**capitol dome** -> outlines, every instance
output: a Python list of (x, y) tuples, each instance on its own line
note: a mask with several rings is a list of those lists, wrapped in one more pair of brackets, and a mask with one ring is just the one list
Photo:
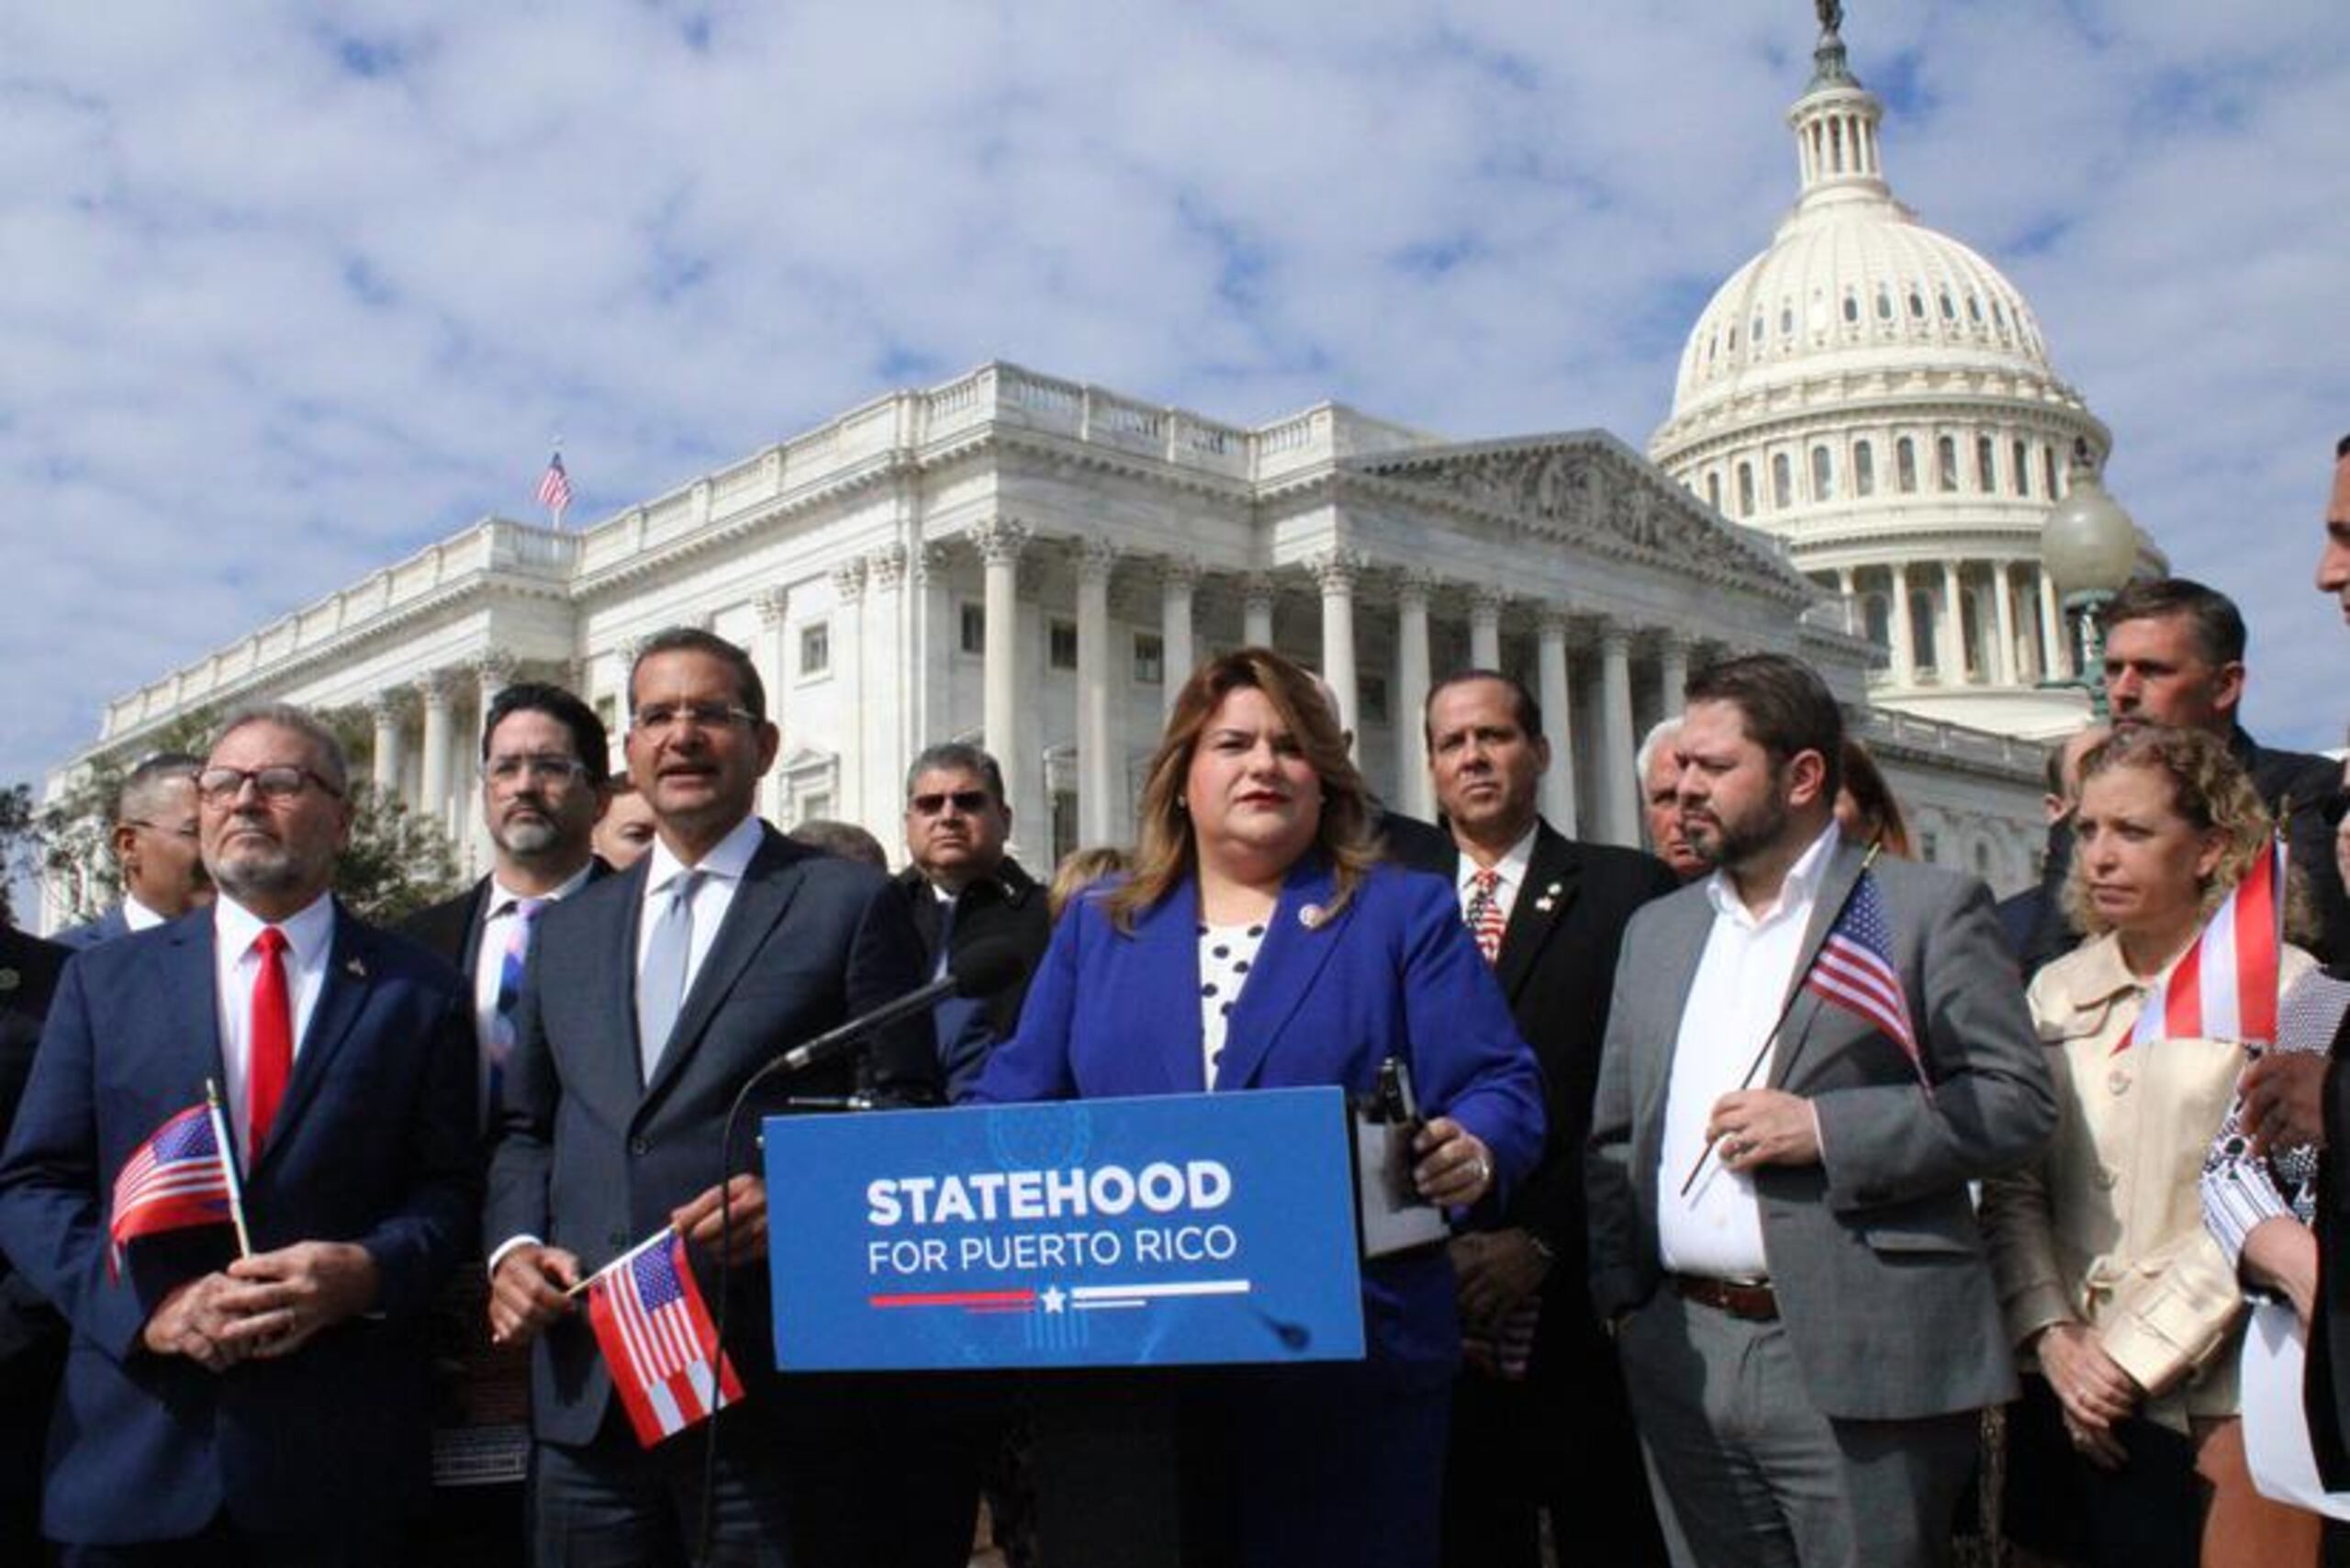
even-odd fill
[[(1885, 657), (1870, 689), (1873, 701), (1940, 720), (2033, 739), (2070, 732), (2086, 711), (2079, 692), (2040, 690), (2041, 680), (2075, 673), (2073, 640), (2039, 557), (2039, 532), (2077, 444), (2101, 463), (2111, 437), (2077, 392), (2056, 375), (2036, 316), (2017, 287), (1975, 250), (1919, 222), (1886, 182), (1878, 132), (1884, 106), (1853, 77), (1833, 20), (1820, 34), (1812, 80), (1787, 117), (1798, 151), (1799, 197), (1767, 248), (1720, 286), (1691, 330), (1681, 357), (1672, 415), (1650, 441), (1651, 458), (1730, 519), (1781, 536), (1796, 566), (1844, 603), (1849, 628), (1875, 641)], [(2144, 563), (2157, 572), (2165, 566), (2149, 545)]]

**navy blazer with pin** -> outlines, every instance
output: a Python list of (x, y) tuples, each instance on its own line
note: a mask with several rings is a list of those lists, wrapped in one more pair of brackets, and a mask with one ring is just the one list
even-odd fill
[(210, 909), (82, 952), (66, 969), (0, 1170), (0, 1241), (25, 1277), (61, 1308), (73, 1329), (65, 1381), (51, 1431), (45, 1528), (57, 1539), (95, 1544), (167, 1540), (196, 1535), (224, 1512), (241, 1529), (340, 1537), (378, 1528), (420, 1505), (428, 1484), (421, 1313), (473, 1238), (479, 1161), (469, 1002), (458, 976), (439, 959), (337, 909), (328, 969), (268, 1144), (244, 1174), (245, 1211), (256, 1251), (311, 1239), (358, 1242), (374, 1257), (381, 1286), (372, 1312), (327, 1330), (283, 1360), (244, 1361), (219, 1374), (143, 1348), (144, 1323), (172, 1288), (234, 1255), (226, 1226), (140, 1240), (121, 1280), (108, 1277), (106, 1221), (114, 1180), (135, 1149), (172, 1115), (203, 1101), (206, 1080), (224, 1081)]

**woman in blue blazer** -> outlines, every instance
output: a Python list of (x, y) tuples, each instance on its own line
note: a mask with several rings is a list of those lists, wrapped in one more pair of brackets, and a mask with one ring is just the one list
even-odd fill
[[(1092, 889), (1066, 913), (1032, 984), (1017, 1034), (992, 1055), (973, 1098), (999, 1102), (1333, 1084), (1369, 1094), (1386, 1058), (1407, 1062), (1428, 1123), (1416, 1148), (1417, 1188), (1431, 1202), (1465, 1208), (1483, 1201), (1533, 1167), (1544, 1135), (1539, 1073), (1442, 879), (1379, 863), (1363, 786), (1336, 721), (1306, 673), (1277, 654), (1251, 647), (1204, 665), (1180, 693), (1143, 793), (1134, 872), (1122, 883)], [(1450, 1267), (1440, 1248), (1365, 1264), (1366, 1361), (1166, 1374), (1154, 1386), (1173, 1398), (1184, 1563), (1433, 1564), (1445, 1424), (1458, 1337)], [(1090, 1478), (1115, 1493), (1119, 1476)]]

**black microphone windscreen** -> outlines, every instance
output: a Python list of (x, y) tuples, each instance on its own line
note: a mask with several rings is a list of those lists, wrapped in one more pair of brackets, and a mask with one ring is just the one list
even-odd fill
[(978, 941), (955, 958), (952, 969), (957, 996), (968, 999), (983, 998), (1019, 981), (1028, 965), (1024, 957), (1013, 944), (1004, 940)]

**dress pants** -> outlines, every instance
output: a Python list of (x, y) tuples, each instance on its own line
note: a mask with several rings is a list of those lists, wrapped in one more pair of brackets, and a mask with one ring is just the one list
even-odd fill
[(1972, 1411), (1900, 1421), (1830, 1420), (1813, 1406), (1782, 1325), (1750, 1320), (1685, 1300), (1667, 1287), (1627, 1319), (1617, 1341), (1643, 1445), (1655, 1481), (1668, 1544), (1677, 1568), (1891, 1568), (1947, 1563), (1955, 1504), (1975, 1464), (1980, 1413)]

